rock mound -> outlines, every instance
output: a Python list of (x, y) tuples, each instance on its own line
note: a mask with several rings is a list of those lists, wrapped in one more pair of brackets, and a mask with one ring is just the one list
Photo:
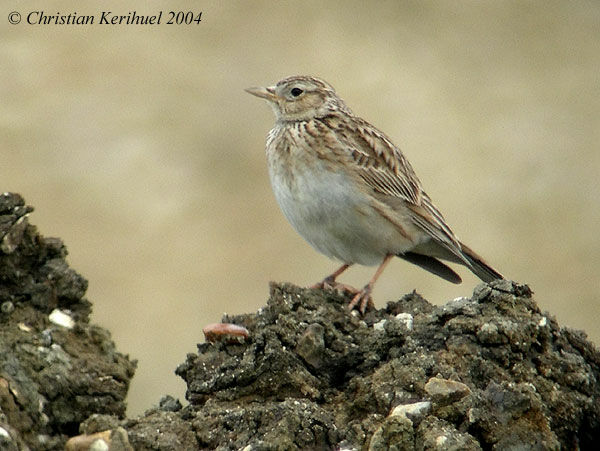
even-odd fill
[(381, 449), (527, 449), (590, 448), (600, 432), (598, 385), (600, 355), (581, 332), (560, 328), (552, 317), (539, 311), (528, 288), (504, 280), (478, 286), (471, 299), (461, 298), (436, 308), (414, 292), (362, 317), (346, 310), (342, 296), (288, 285), (272, 285), (268, 305), (256, 314), (223, 318), (225, 322), (243, 325), (249, 330), (249, 338), (240, 343), (199, 344), (199, 354), (189, 356), (176, 372), (187, 381), (190, 406), (186, 410), (200, 447), (231, 449), (252, 445), (260, 449), (329, 449), (333, 447)]
[(88, 282), (68, 266), (65, 260), (66, 248), (59, 239), (42, 237), (28, 221), (28, 214), (34, 209), (26, 206), (20, 195), (5, 193), (0, 195), (0, 450), (37, 450), (62, 449), (68, 437), (78, 434), (80, 423), (96, 412), (123, 418), (125, 411), (125, 398), (136, 364), (116, 351), (108, 331), (88, 323), (91, 305), (84, 297)]

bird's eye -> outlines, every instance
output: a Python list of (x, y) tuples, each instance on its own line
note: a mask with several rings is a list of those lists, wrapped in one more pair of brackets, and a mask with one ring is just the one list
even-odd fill
[(300, 96), (303, 92), (303, 90), (299, 88), (296, 87), (291, 90), (291, 92), (292, 96), (296, 97)]

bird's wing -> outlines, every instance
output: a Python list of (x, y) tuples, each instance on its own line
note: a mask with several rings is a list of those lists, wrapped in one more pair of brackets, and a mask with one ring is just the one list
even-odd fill
[(352, 132), (348, 134), (347, 146), (360, 176), (367, 184), (379, 193), (399, 198), (411, 204), (419, 205), (422, 200), (422, 191), (421, 184), (409, 162), (400, 151), (389, 139), (386, 135), (361, 120), (354, 123), (359, 126)]
[(423, 192), (421, 205), (409, 204), (406, 205), (411, 214), (412, 219), (418, 226), (429, 234), (429, 235), (463, 261), (466, 261), (462, 253), (460, 242), (447, 224), (441, 213), (433, 203), (427, 194)]
[(402, 153), (385, 134), (376, 129), (362, 119), (356, 118), (351, 124), (355, 128), (344, 130), (342, 123), (336, 123), (338, 131), (337, 137), (354, 163), (357, 174), (375, 193), (377, 198), (394, 209), (404, 208), (408, 213), (415, 224), (461, 261), (467, 262), (461, 251), (460, 243), (445, 221), (441, 213), (433, 204), (430, 198), (422, 189), (421, 184), (412, 167)]

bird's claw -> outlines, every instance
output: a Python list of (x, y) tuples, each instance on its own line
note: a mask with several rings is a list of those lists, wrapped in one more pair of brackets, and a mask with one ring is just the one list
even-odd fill
[(358, 305), (360, 313), (364, 314), (368, 306), (373, 308), (374, 304), (371, 295), (371, 289), (364, 288), (360, 290), (349, 285), (337, 282), (328, 278), (310, 287), (313, 289), (330, 290), (348, 296), (354, 296), (348, 305), (349, 310), (351, 310)]
[(357, 306), (360, 312), (364, 314), (368, 307), (373, 307), (374, 305), (371, 295), (371, 287), (367, 285), (362, 290), (358, 291), (348, 305), (348, 309), (351, 310)]

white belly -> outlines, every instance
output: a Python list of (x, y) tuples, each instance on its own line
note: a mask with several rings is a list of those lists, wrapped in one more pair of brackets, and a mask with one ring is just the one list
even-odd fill
[(296, 230), (301, 235), (319, 252), (347, 263), (358, 263), (364, 265), (375, 265), (380, 263), (387, 254), (398, 254), (409, 250), (416, 244), (404, 236), (396, 226), (375, 212), (371, 206), (373, 201), (357, 190), (348, 178), (342, 174), (328, 171), (323, 168), (321, 171), (299, 170), (296, 165), (292, 181), (282, 175), (287, 172), (277, 165), (278, 161), (270, 161), (269, 168), (272, 186), (277, 201), (285, 216)]

